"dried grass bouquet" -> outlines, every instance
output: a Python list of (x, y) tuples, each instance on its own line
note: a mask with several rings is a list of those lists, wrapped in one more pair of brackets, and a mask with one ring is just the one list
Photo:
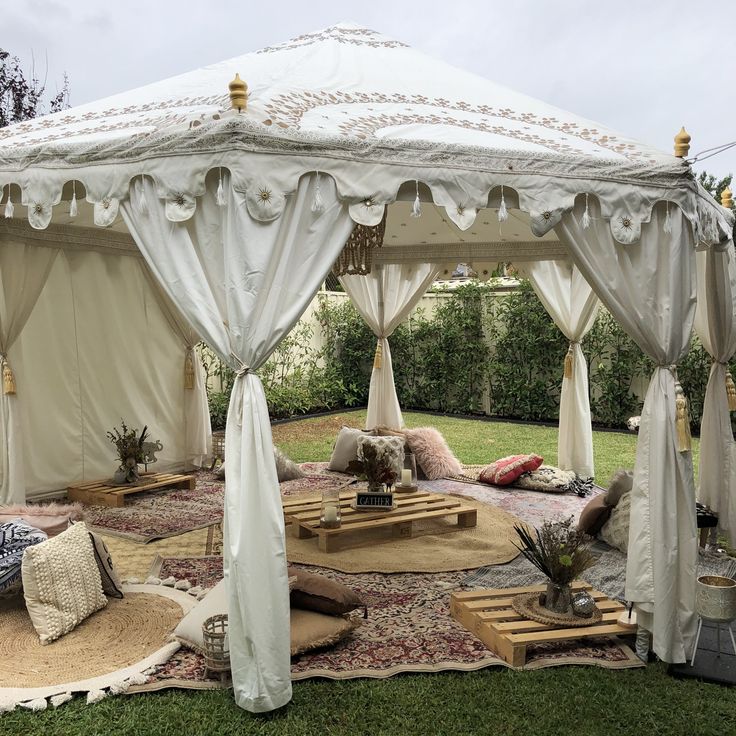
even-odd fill
[(569, 585), (596, 561), (589, 549), (590, 537), (573, 526), (573, 516), (565, 520), (557, 522), (544, 522), (542, 526), (532, 534), (524, 527), (516, 525), (515, 529), (522, 543), (521, 545), (515, 545), (526, 558), (533, 564), (555, 585)]

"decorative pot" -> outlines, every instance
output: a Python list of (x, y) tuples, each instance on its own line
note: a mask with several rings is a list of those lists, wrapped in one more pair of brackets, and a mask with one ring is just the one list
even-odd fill
[(696, 611), (701, 617), (715, 622), (726, 623), (736, 619), (736, 580), (727, 577), (712, 575), (707, 575), (697, 578), (696, 595)]
[(117, 485), (121, 485), (138, 483), (140, 480), (140, 475), (135, 456), (129, 456), (118, 468), (113, 477), (113, 483)]
[(557, 584), (548, 580), (545, 597), (544, 607), (553, 612), (565, 614), (570, 612), (571, 608), (572, 594), (572, 590), (570, 584)]

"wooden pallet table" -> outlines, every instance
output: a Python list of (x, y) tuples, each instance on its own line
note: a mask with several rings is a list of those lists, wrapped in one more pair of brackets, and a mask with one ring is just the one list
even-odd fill
[(457, 524), (460, 529), (477, 526), (477, 509), (448, 496), (421, 491), (404, 495), (394, 495), (396, 509), (389, 511), (369, 511), (352, 509), (351, 505), (356, 495), (355, 490), (340, 492), (341, 526), (336, 529), (324, 529), (319, 526), (321, 498), (288, 498), (283, 500), (285, 519), (291, 526), (293, 535), (301, 539), (317, 536), (320, 550), (328, 553), (338, 551), (341, 541), (346, 541), (350, 535), (356, 532), (391, 530), (393, 536), (377, 535), (369, 540), (377, 544), (389, 541), (393, 538), (412, 538), (414, 529), (414, 522), (457, 515)]
[(74, 485), (67, 488), (67, 498), (72, 501), (78, 501), (86, 505), (99, 505), (111, 507), (124, 507), (126, 496), (137, 493), (159, 489), (180, 488), (194, 490), (196, 483), (196, 478), (192, 475), (187, 475), (160, 473), (143, 473), (140, 483), (122, 486), (112, 485), (108, 479)]
[(620, 634), (630, 634), (636, 631), (636, 626), (623, 626), (616, 621), (625, 608), (621, 603), (614, 601), (584, 582), (576, 581), (572, 586), (575, 591), (585, 590), (591, 594), (602, 613), (602, 620), (598, 624), (582, 627), (558, 628), (526, 619), (515, 612), (511, 605), (512, 598), (519, 593), (540, 592), (546, 589), (545, 585), (498, 589), (490, 589), (451, 593), (451, 613), (454, 618), (475, 635), (492, 651), (513, 667), (523, 667), (526, 662), (527, 646), (545, 642), (561, 641), (595, 637), (608, 637)]

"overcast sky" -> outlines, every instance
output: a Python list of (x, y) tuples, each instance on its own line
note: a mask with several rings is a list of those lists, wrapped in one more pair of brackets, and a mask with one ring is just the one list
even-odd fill
[[(111, 4), (82, 0), (5, 0), (0, 11), (0, 47), (18, 55), (29, 69), (32, 56), (41, 75), (48, 66), (48, 90), (56, 90), (65, 71), (70, 76), (72, 105), (131, 89), (343, 21), (353, 21), (401, 40), (420, 50), (671, 153), (673, 136), (683, 124), (693, 137), (690, 154), (736, 140), (736, 84), (734, 66), (736, 8), (729, 10), (729, 3), (706, 0), (618, 0), (609, 3), (590, 0), (459, 0), (431, 1), (372, 0), (368, 2), (268, 0), (125, 0)], [(697, 166), (720, 176), (736, 171), (736, 147)]]

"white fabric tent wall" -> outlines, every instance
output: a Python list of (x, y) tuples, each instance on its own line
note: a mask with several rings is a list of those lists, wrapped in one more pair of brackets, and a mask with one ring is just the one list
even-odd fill
[(438, 264), (424, 263), (420, 264), (375, 264), (368, 275), (345, 275), (340, 277), (340, 281), (355, 306), (377, 338), (377, 354), (371, 375), (366, 423), (367, 430), (382, 425), (394, 428), (402, 428), (404, 424), (395, 388), (392, 358), (388, 338), (409, 315), (436, 277), (439, 270)]
[(569, 349), (572, 361), (572, 372), (570, 377), (563, 374), (560, 400), (557, 465), (563, 469), (574, 471), (584, 478), (595, 476), (587, 365), (580, 342), (593, 326), (598, 312), (599, 300), (576, 266), (569, 262), (559, 261), (538, 261), (523, 265), (523, 270), (529, 278), (536, 294), (560, 330), (570, 342)]
[(32, 499), (79, 481), (109, 477), (116, 466), (115, 450), (104, 434), (124, 418), (133, 427), (148, 424), (153, 439), (161, 439), (164, 448), (152, 470), (162, 471), (182, 468), (186, 459), (183, 372), (185, 347), (180, 337), (172, 331), (143, 272), (145, 264), (139, 257), (69, 249), (62, 251), (19, 340), (18, 396), (23, 398), (22, 438), (27, 452), (25, 466), (27, 497)]
[(695, 330), (713, 360), (704, 400), (700, 438), (699, 484), (698, 498), (719, 514), (719, 528), (728, 535), (733, 545), (736, 532), (736, 445), (734, 441), (726, 387), (728, 363), (736, 351), (736, 261), (733, 244), (729, 243), (723, 251), (712, 249), (697, 253), (698, 301), (695, 322)]
[[(591, 223), (588, 229), (581, 226), (583, 210), (581, 201), (555, 228), (562, 242), (566, 244), (576, 265), (609, 311), (644, 352), (654, 360), (656, 367), (645, 398), (638, 439), (631, 503), (630, 530), (627, 561), (626, 598), (637, 605), (639, 626), (653, 633), (653, 649), (665, 662), (684, 662), (690, 654), (695, 624), (695, 571), (697, 555), (694, 482), (691, 453), (678, 450), (675, 403), (676, 372), (671, 369), (687, 350), (694, 319), (696, 300), (695, 253), (692, 230), (678, 208), (665, 209), (665, 203), (655, 205), (650, 222), (642, 226), (640, 243), (625, 246), (613, 240), (610, 229), (600, 218), (599, 205), (590, 198)], [(663, 225), (668, 219), (670, 232)]]

